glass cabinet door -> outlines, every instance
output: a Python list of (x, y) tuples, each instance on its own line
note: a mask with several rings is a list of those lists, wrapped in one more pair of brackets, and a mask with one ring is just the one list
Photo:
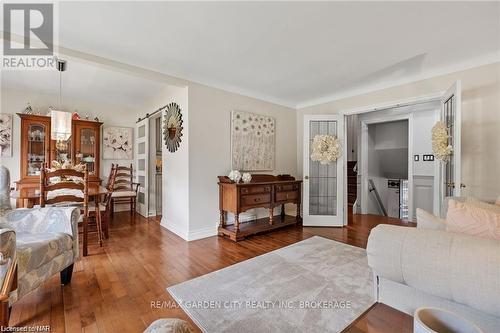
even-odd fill
[(40, 171), (46, 161), (46, 141), (47, 129), (45, 125), (41, 124), (33, 123), (28, 126), (27, 151), (27, 176), (33, 176), (40, 175)]
[(76, 164), (85, 163), (89, 174), (95, 174), (96, 168), (96, 158), (97, 152), (96, 133), (95, 129), (89, 128), (82, 128), (80, 131), (79, 145), (79, 149), (76, 153)]

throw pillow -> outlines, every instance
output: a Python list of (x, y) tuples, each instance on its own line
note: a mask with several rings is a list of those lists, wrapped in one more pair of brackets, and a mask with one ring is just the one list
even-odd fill
[(461, 203), (451, 199), (449, 202), (446, 220), (446, 230), (452, 232), (461, 233), (475, 236), (500, 240), (500, 213), (498, 213), (493, 210), (482, 208), (478, 204), (469, 202)]
[(445, 223), (446, 221), (422, 209), (418, 208), (416, 210), (417, 224), (417, 228), (428, 229), (440, 230), (444, 230), (446, 226)]

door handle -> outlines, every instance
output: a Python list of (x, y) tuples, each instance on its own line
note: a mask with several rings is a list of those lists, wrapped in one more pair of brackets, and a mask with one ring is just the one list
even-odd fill
[(307, 176), (304, 176), (304, 179), (307, 180), (309, 179), (309, 176), (305, 175)]
[[(453, 187), (455, 187), (455, 183), (453, 182), (447, 182), (447, 184), (445, 184), (449, 187), (455, 188)], [(466, 188), (466, 185), (462, 183), (460, 184), (460, 188)]]

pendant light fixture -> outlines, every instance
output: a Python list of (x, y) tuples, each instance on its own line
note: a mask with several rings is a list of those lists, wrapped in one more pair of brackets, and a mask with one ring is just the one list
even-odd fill
[[(67, 112), (58, 110), (50, 109), (51, 121), (51, 140), (57, 140), (58, 145), (66, 141), (71, 137), (71, 122), (72, 116), (71, 112)], [(62, 72), (66, 71), (67, 65), (66, 61), (56, 58), (56, 68), (59, 72), (59, 109), (62, 109)]]

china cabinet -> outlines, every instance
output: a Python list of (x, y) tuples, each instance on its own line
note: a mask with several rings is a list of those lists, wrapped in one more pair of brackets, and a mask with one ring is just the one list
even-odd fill
[[(21, 191), (38, 187), (40, 183), (40, 171), (44, 164), (50, 165), (51, 161), (56, 160), (61, 163), (69, 161), (74, 164), (85, 163), (89, 171), (89, 181), (99, 184), (101, 182), (99, 171), (100, 149), (100, 132), (101, 122), (82, 120), (72, 120), (72, 136), (66, 141), (59, 141), (51, 140), (50, 134), (51, 128), (51, 118), (47, 116), (17, 113), (21, 120), (21, 124), (20, 139), (21, 143), (20, 162), (20, 173), (21, 179), (16, 182), (16, 189)], [(22, 207), (22, 202), (17, 204)]]

